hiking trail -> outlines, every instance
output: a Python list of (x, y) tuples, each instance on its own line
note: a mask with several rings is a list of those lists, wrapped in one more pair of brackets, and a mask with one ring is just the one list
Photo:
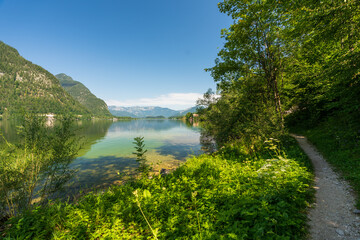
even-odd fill
[(316, 193), (315, 195), (316, 199), (314, 205), (309, 212), (310, 239), (315, 240), (360, 240), (360, 212), (355, 207), (355, 197), (348, 183), (344, 180), (340, 178), (338, 174), (333, 171), (330, 166), (316, 149), (314, 146), (309, 143), (305, 137), (296, 135), (291, 135), (296, 139), (300, 146), (312, 162), (314, 167), (315, 177), (315, 185)]

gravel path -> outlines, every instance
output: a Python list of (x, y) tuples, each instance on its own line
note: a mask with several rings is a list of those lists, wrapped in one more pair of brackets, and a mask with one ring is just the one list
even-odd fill
[(309, 212), (310, 239), (315, 240), (336, 240), (340, 239), (345, 240), (360, 240), (360, 217), (359, 210), (356, 210), (355, 205), (355, 199), (347, 182), (343, 180), (332, 170), (330, 166), (316, 149), (308, 142), (306, 138), (302, 136), (292, 135), (298, 142), (300, 146), (312, 161), (315, 172), (315, 176), (316, 202)]

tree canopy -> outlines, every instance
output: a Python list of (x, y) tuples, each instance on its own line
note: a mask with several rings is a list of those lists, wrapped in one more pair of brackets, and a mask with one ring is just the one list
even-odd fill
[[(360, 59), (359, 46), (360, 32), (358, 27), (360, 23), (360, 6), (355, 0), (349, 1), (289, 1), (267, 0), (248, 1), (242, 0), (225, 0), (218, 5), (221, 12), (225, 13), (233, 19), (233, 24), (226, 29), (222, 29), (222, 36), (225, 40), (224, 46), (219, 52), (214, 66), (205, 70), (210, 72), (217, 84), (217, 91), (221, 97), (212, 103), (205, 109), (202, 117), (206, 129), (213, 134), (220, 144), (233, 139), (247, 139), (251, 142), (264, 136), (275, 136), (282, 133), (285, 122), (293, 124), (305, 120), (310, 124), (315, 124), (325, 118), (334, 115), (342, 116), (348, 124), (353, 126), (357, 125), (360, 114), (360, 85), (359, 81), (360, 69)], [(205, 93), (203, 101), (209, 98), (209, 93)]]

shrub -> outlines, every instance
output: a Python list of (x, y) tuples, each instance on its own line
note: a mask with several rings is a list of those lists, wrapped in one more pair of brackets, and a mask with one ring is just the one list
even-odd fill
[(13, 216), (24, 210), (30, 209), (34, 200), (42, 202), (58, 190), (70, 179), (74, 172), (68, 166), (76, 155), (79, 148), (74, 135), (71, 123), (71, 118), (67, 117), (62, 118), (56, 125), (50, 128), (45, 127), (44, 118), (39, 117), (32, 115), (27, 115), (22, 125), (19, 130), (23, 138), (22, 144), (13, 145), (5, 140), (4, 148), (0, 152), (0, 214)]
[[(287, 157), (283, 156), (267, 158), (269, 153), (259, 154), (257, 160), (246, 154), (229, 154), (229, 150), (212, 155), (203, 155), (189, 159), (186, 163), (171, 174), (164, 176), (159, 175), (151, 179), (145, 178), (119, 186), (114, 186), (102, 194), (88, 194), (75, 204), (56, 203), (38, 208), (19, 217), (11, 219), (11, 228), (7, 230), (7, 237), (26, 239), (44, 237), (50, 239), (150, 239), (156, 237), (160, 239), (299, 239), (303, 238), (306, 232), (306, 208), (311, 197), (310, 185), (313, 177), (306, 165), (308, 161), (306, 157), (299, 149), (292, 140), (288, 140), (288, 145), (284, 151)], [(139, 207), (141, 203), (141, 212)]]

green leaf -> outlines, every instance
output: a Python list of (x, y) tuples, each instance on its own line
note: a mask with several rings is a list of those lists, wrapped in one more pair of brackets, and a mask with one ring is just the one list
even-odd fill
[(144, 194), (144, 198), (151, 198), (151, 194), (146, 188), (143, 193)]

